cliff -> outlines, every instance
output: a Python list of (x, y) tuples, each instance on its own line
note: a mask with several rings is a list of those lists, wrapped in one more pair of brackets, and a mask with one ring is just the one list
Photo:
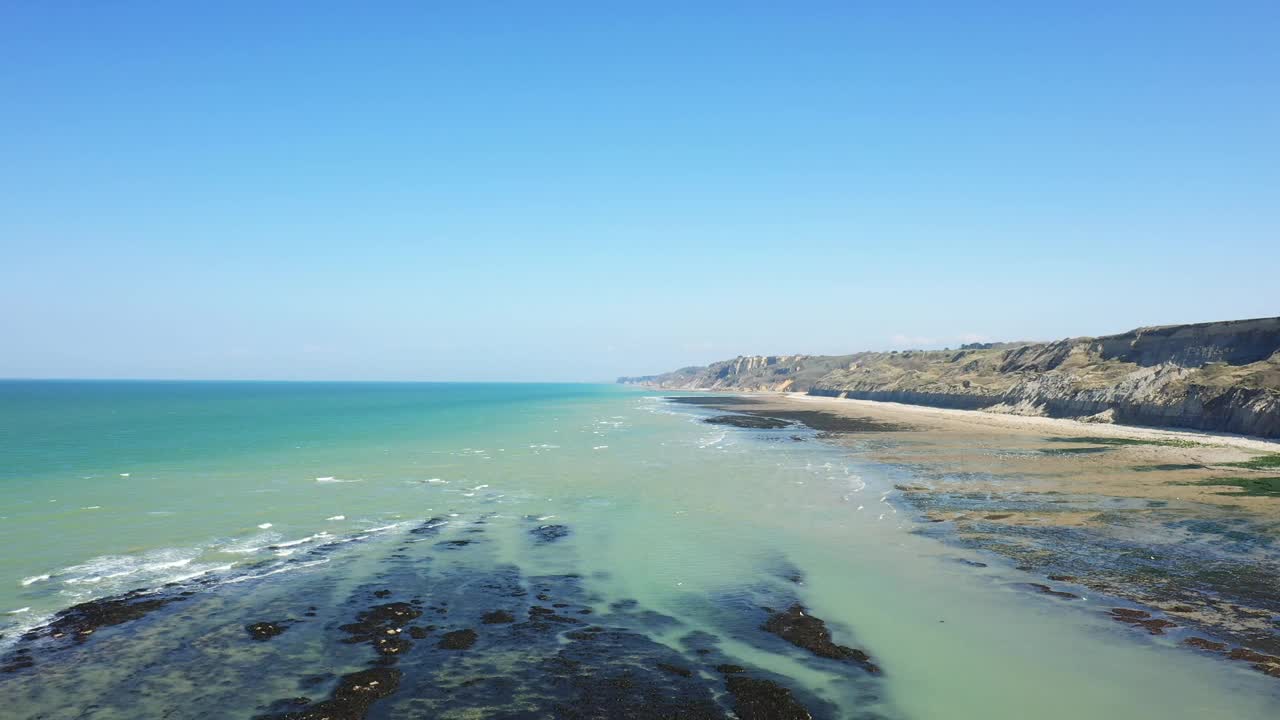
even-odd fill
[(1094, 421), (1227, 432), (1280, 438), (1280, 318), (1141, 328), (1117, 335), (1068, 339), (1044, 343), (1027, 342), (971, 345), (944, 351), (867, 352), (838, 356), (747, 356), (659, 375), (618, 380), (657, 388), (741, 391), (802, 391), (810, 394), (1009, 413), (1079, 418)]

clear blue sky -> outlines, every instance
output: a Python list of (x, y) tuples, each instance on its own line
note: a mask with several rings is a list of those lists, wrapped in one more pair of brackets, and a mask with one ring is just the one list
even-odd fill
[(1108, 333), (1141, 325), (1280, 315), (1280, 3), (1226, 2), (447, 3), (140, 3), (4, 2), (0, 20), (0, 376), (588, 380), (656, 371), (748, 353), (825, 352)]

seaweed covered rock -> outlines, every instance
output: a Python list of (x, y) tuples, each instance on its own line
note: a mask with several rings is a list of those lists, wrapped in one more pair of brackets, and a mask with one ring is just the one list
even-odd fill
[(784, 611), (771, 615), (761, 628), (767, 632), (774, 634), (792, 644), (808, 651), (819, 657), (857, 665), (872, 674), (879, 674), (882, 670), (870, 660), (870, 656), (863, 651), (834, 643), (824, 621), (806, 613), (802, 605), (796, 604)]

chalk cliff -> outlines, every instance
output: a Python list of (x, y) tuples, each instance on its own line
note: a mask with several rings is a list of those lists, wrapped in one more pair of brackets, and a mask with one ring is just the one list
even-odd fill
[(956, 350), (865, 352), (839, 356), (747, 356), (663, 374), (618, 381), (664, 389), (694, 389), (740, 391), (802, 391), (810, 394), (1021, 414), (1080, 418), (1092, 421), (1218, 431), (1280, 438), (1280, 317), (1273, 318), (1142, 328), (1118, 335), (1066, 339), (1053, 342), (992, 343), (968, 345)]

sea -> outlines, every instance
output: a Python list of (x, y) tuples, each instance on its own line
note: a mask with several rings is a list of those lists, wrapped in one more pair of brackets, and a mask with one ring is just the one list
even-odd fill
[(81, 381), (0, 381), (0, 715), (9, 718), (268, 717), (728, 717), (1146, 719), (1280, 717), (1279, 683), (1246, 667), (1186, 650), (1107, 619), (1108, 598), (1066, 600), (1026, 590), (1027, 576), (1002, 562), (919, 532), (923, 520), (896, 497), (894, 485), (911, 482), (911, 469), (876, 464), (858, 446), (836, 447), (808, 428), (747, 429), (706, 423), (709, 411), (639, 388), (589, 384)]

